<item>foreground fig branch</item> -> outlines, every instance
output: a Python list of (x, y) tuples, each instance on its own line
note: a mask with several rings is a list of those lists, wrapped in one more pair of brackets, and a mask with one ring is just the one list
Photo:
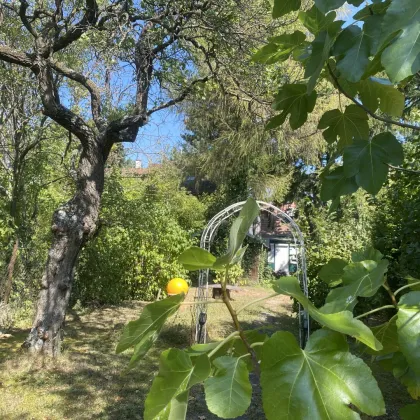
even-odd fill
[(260, 377), (260, 368), (257, 356), (255, 352), (251, 346), (248, 342), (246, 338), (243, 330), (240, 325), (237, 313), (233, 307), (232, 307), (226, 286), (228, 281), (228, 276), (229, 268), (227, 267), (225, 272), (225, 276), (224, 281), (221, 282), (221, 285), (223, 300), (230, 314), (234, 324), (235, 328), (238, 332), (241, 339), (245, 345), (248, 350), (249, 354), (251, 355), (251, 359), (256, 373)]

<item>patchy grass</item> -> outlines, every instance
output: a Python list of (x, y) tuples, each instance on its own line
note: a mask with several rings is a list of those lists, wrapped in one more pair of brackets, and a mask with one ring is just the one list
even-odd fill
[[(12, 337), (0, 341), (0, 419), (5, 420), (107, 419), (112, 420), (141, 419), (146, 396), (157, 368), (159, 355), (162, 350), (169, 347), (188, 347), (191, 334), (191, 306), (184, 305), (166, 326), (158, 342), (138, 367), (125, 375), (121, 375), (131, 356), (130, 352), (119, 355), (114, 354), (115, 347), (125, 323), (138, 317), (145, 303), (136, 302), (125, 305), (70, 313), (66, 324), (63, 355), (56, 361), (41, 358), (33, 359), (22, 353), (20, 346), (26, 335), (26, 330), (11, 330)], [(270, 334), (279, 329), (287, 330), (297, 334), (297, 319), (292, 313), (291, 299), (279, 296), (243, 310), (240, 317), (245, 328), (257, 328)], [(213, 340), (221, 339), (233, 330), (229, 314), (222, 304), (211, 304), (208, 313), (208, 335)], [(395, 418), (399, 407), (410, 402), (402, 387), (398, 385), (392, 376), (374, 371), (375, 375), (385, 375), (383, 391), (386, 399), (391, 398), (390, 415), (382, 418)], [(192, 420), (213, 420), (217, 417), (208, 412), (201, 386), (192, 389), (187, 419)], [(233, 305), (237, 308), (253, 300), (271, 294), (265, 288), (245, 287), (233, 294)], [(259, 420), (264, 418), (261, 410), (260, 391), (258, 386), (254, 386), (253, 400), (250, 408), (242, 420)], [(195, 290), (191, 289), (186, 300), (193, 300)]]

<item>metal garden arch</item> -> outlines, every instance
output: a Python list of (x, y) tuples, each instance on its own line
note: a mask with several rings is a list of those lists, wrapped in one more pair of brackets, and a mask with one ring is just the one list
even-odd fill
[[(308, 286), (307, 279), (305, 249), (303, 236), (298, 226), (288, 214), (272, 204), (261, 201), (257, 201), (261, 212), (267, 212), (287, 226), (292, 236), (294, 246), (296, 254), (297, 270), (295, 274), (298, 278), (302, 289), (305, 295), (308, 296)], [(209, 269), (199, 271), (199, 282), (195, 297), (196, 301), (201, 303), (196, 305), (195, 332), (195, 342), (200, 343), (206, 343), (207, 302), (209, 298), (209, 289), (208, 285), (209, 275)], [(214, 216), (207, 225), (202, 234), (200, 243), (200, 247), (210, 251), (211, 245), (222, 222), (239, 213), (246, 201), (242, 201), (229, 206)], [(310, 330), (308, 314), (299, 306), (299, 340), (302, 348), (309, 337)]]

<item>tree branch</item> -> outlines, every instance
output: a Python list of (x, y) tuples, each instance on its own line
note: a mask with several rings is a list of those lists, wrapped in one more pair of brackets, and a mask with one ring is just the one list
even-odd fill
[(388, 164), (388, 168), (389, 167), (393, 169), (398, 171), (405, 172), (409, 173), (416, 174), (420, 175), (420, 171), (418, 170), (409, 169), (395, 166), (390, 164)]
[(49, 63), (54, 70), (68, 78), (79, 83), (83, 86), (89, 91), (91, 99), (91, 106), (92, 116), (95, 123), (99, 129), (104, 125), (103, 121), (101, 119), (101, 102), (100, 91), (96, 84), (91, 80), (82, 74), (75, 71), (65, 66), (65, 64), (59, 62), (54, 60), (50, 60)]
[(192, 81), (189, 86), (185, 88), (183, 92), (177, 97), (173, 99), (155, 107), (147, 111), (147, 116), (149, 116), (158, 111), (165, 109), (174, 105), (184, 100), (191, 92), (194, 86), (199, 83), (204, 83), (211, 79), (210, 75), (205, 77), (199, 78)]
[(95, 138), (95, 134), (86, 122), (79, 116), (61, 104), (56, 87), (54, 83), (51, 66), (44, 60), (39, 60), (37, 67), (34, 71), (38, 79), (39, 89), (41, 100), (44, 107), (43, 112), (44, 114), (52, 119), (67, 130), (73, 133), (80, 141), (84, 148), (89, 148), (91, 139)]
[(19, 51), (11, 48), (6, 45), (0, 45), (0, 60), (13, 64), (16, 64), (28, 68), (34, 68), (34, 56)]
[(393, 120), (379, 116), (373, 112), (368, 108), (364, 105), (358, 101), (344, 90), (342, 86), (341, 86), (337, 77), (332, 70), (330, 64), (327, 64), (328, 69), (330, 74), (333, 79), (338, 90), (345, 96), (362, 109), (373, 118), (386, 123), (396, 125), (401, 127), (415, 130), (420, 132), (420, 126), (418, 126), (411, 124)]
[(20, 0), (19, 16), (22, 22), (25, 27), (31, 34), (34, 38), (38, 38), (38, 34), (36, 30), (33, 28), (26, 15), (26, 11), (29, 6), (29, 5), (26, 0)]
[(87, 31), (90, 26), (94, 26), (96, 24), (98, 17), (98, 8), (96, 0), (86, 0), (86, 8), (85, 13), (82, 19), (77, 23), (71, 26), (64, 35), (60, 37), (54, 42), (53, 47), (54, 52), (60, 51), (78, 39)]

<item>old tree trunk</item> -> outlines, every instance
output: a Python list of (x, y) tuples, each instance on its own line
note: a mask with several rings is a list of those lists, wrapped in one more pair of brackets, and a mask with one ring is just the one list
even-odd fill
[(87, 238), (95, 231), (99, 212), (100, 201), (104, 183), (104, 161), (102, 152), (92, 147), (83, 151), (79, 163), (77, 192), (74, 197), (54, 212), (52, 227), (53, 237), (44, 274), (41, 283), (41, 289), (38, 300), (36, 314), (32, 328), (28, 337), (24, 344), (30, 351), (43, 353), (54, 356), (60, 353), (62, 328), (71, 292), (74, 274), (74, 268), (79, 253)]

